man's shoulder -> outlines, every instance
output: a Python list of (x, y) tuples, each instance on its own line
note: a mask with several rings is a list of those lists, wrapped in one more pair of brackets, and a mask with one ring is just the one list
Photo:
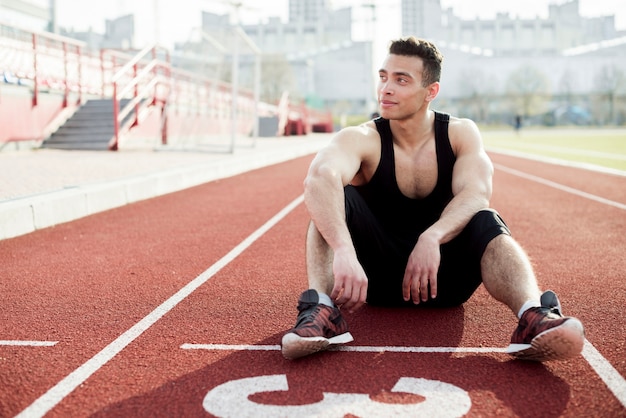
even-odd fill
[(335, 134), (332, 142), (339, 143), (353, 143), (356, 145), (366, 146), (370, 143), (380, 143), (380, 136), (374, 122), (372, 120), (359, 125), (346, 127)]
[(459, 137), (464, 138), (468, 136), (480, 136), (479, 130), (476, 124), (472, 119), (466, 118), (461, 118), (453, 116), (450, 116), (448, 128), (449, 137), (452, 140)]
[(476, 124), (472, 119), (459, 117), (451, 115), (449, 115), (449, 123), (451, 127), (458, 129), (475, 129), (477, 125)]
[(342, 129), (337, 133), (337, 136), (360, 137), (379, 137), (378, 131), (376, 127), (375, 122), (373, 120), (354, 126), (349, 126)]
[(333, 155), (350, 155), (355, 156), (362, 161), (376, 161), (380, 154), (381, 146), (381, 139), (374, 122), (370, 121), (357, 126), (345, 127), (335, 134), (328, 146), (324, 150), (324, 154)]
[(455, 117), (451, 116), (448, 129), (449, 140), (454, 152), (457, 157), (462, 153), (468, 151), (472, 152), (476, 150), (482, 149), (482, 137), (479, 129), (476, 123), (472, 119)]

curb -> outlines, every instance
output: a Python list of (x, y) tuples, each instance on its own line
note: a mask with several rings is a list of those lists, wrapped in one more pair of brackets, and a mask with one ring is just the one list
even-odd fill
[(22, 198), (0, 202), (0, 240), (12, 238), (111, 209), (196, 186), (215, 180), (232, 176), (256, 169), (315, 153), (327, 143), (323, 141), (312, 141), (295, 147), (262, 151), (254, 150), (244, 155), (229, 156), (212, 162), (176, 168), (115, 181), (79, 186)]

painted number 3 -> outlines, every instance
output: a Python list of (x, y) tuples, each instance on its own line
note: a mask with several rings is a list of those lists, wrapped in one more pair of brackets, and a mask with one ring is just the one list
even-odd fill
[(227, 382), (209, 391), (203, 401), (203, 406), (206, 411), (219, 417), (304, 417), (308, 416), (325, 417), (343, 417), (349, 414), (364, 418), (370, 417), (395, 416), (460, 417), (467, 413), (471, 406), (471, 400), (467, 392), (454, 385), (428, 379), (401, 377), (391, 391), (420, 395), (426, 399), (422, 402), (411, 404), (395, 404), (383, 403), (372, 400), (368, 394), (332, 393), (325, 393), (322, 401), (316, 403), (303, 405), (271, 405), (259, 404), (248, 399), (250, 395), (263, 392), (289, 391), (286, 375), (270, 375), (246, 378)]

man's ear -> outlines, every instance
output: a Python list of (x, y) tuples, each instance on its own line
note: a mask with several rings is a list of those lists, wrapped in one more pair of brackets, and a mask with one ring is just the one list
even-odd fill
[(431, 83), (427, 88), (428, 90), (428, 94), (425, 100), (429, 102), (434, 100), (437, 96), (439, 92), (440, 88), (440, 84), (439, 82), (435, 82)]

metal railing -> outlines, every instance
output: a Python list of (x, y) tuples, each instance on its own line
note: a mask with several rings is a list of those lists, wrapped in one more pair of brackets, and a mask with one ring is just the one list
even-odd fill
[[(254, 91), (239, 89), (236, 83), (223, 82), (171, 67), (168, 51), (155, 45), (145, 48), (134, 55), (114, 49), (104, 49), (96, 53), (89, 50), (84, 42), (46, 32), (37, 32), (0, 21), (0, 73), (6, 81), (29, 86), (32, 92), (32, 106), (37, 107), (41, 90), (61, 92), (63, 99), (59, 114), (70, 104), (80, 106), (88, 96), (113, 99), (114, 134), (108, 146), (112, 151), (118, 148), (121, 137), (133, 127), (141, 123), (148, 113), (157, 110), (161, 112), (161, 141), (164, 145), (168, 139), (168, 119), (169, 107), (173, 104), (174, 114), (182, 108), (190, 109), (194, 106), (196, 114), (208, 119), (221, 121), (230, 120), (232, 138), (239, 131), (247, 130), (257, 135), (259, 111), (278, 116), (281, 127), (277, 135), (300, 135), (313, 131), (315, 126), (329, 127), (333, 125), (330, 115), (291, 104), (286, 99), (278, 106), (259, 102), (258, 84)], [(257, 85), (259, 77), (257, 67), (255, 77)], [(233, 73), (237, 62), (233, 58)]]
[[(169, 54), (167, 50), (163, 50), (165, 60), (160, 60), (157, 55), (159, 46), (153, 45), (143, 49), (115, 72), (111, 79), (113, 104), (114, 135), (109, 144), (109, 150), (117, 150), (121, 135), (140, 123), (143, 118), (151, 111), (153, 106), (160, 106), (163, 121), (166, 117), (165, 110), (171, 88), (171, 68), (169, 60)], [(167, 143), (167, 131), (165, 121), (161, 122), (161, 136), (163, 144)], [(128, 99), (126, 104), (122, 106), (122, 100)]]
[(21, 27), (0, 22), (0, 70), (6, 82), (29, 85), (32, 90), (32, 106), (38, 106), (40, 90), (45, 89), (59, 91), (63, 93), (63, 108), (68, 105), (71, 95), (75, 95), (76, 104), (83, 100), (83, 94), (102, 94), (102, 84), (100, 79), (92, 74), (100, 74), (101, 68), (101, 62), (99, 56), (88, 51), (84, 42), (45, 32), (38, 32), (26, 29)]

